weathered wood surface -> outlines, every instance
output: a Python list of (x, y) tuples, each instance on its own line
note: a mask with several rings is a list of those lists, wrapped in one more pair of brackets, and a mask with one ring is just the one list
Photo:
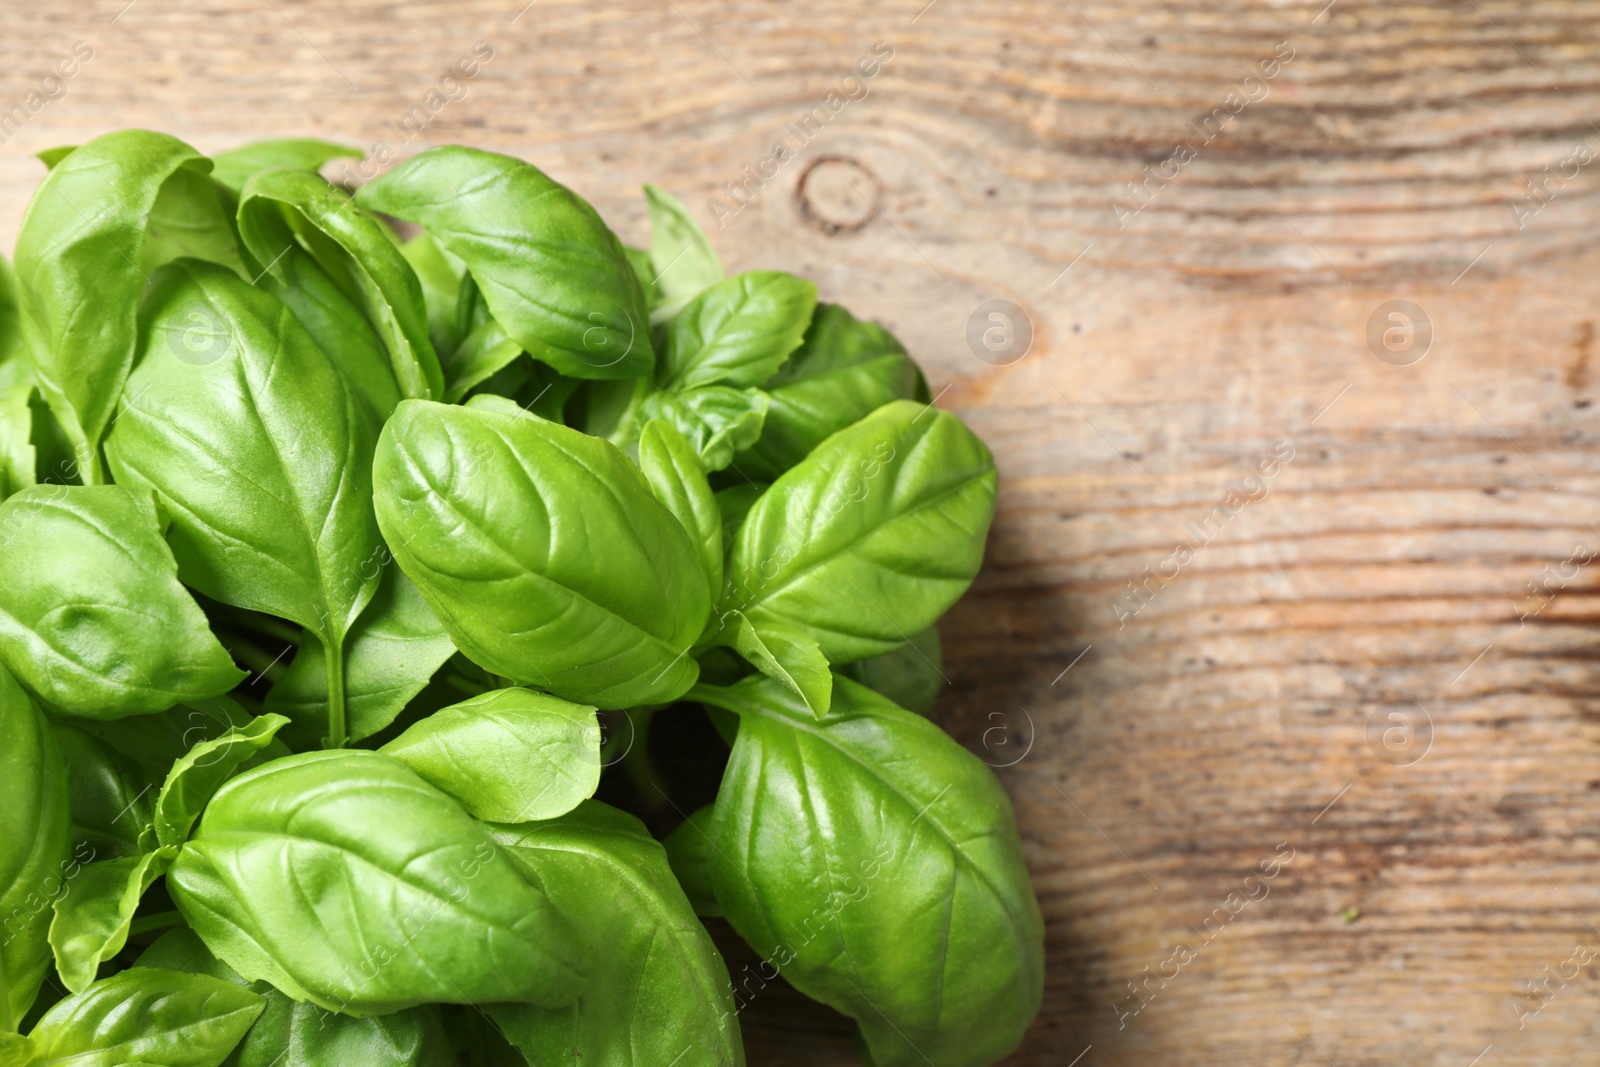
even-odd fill
[[(787, 267), (817, 278), (823, 293), (893, 327), (927, 366), (935, 389), (993, 445), (1005, 482), (987, 570), (944, 627), (953, 687), (937, 715), (970, 747), (1006, 770), (1049, 928), (1046, 1006), (1015, 1064), (1134, 1064), (1502, 1064), (1591, 1062), (1600, 1013), (1596, 966), (1565, 962), (1600, 942), (1600, 674), (1595, 667), (1600, 509), (1593, 371), (1599, 234), (1600, 8), (1579, 2), (1248, 2), (1021, 2), (847, 3), (569, 2), (443, 2), (6, 0), (0, 47), (0, 107), (20, 103), (77, 39), (96, 55), (0, 151), (0, 241), (9, 247), (39, 168), (26, 153), (125, 125), (159, 126), (213, 150), (262, 134), (317, 134), (404, 152), (457, 140), (525, 155), (589, 196), (628, 240), (643, 237), (642, 181), (676, 190), (711, 224), (710, 201), (785, 142), (792, 157), (713, 237), (730, 268)], [(1108, 602), (1162, 563), (1280, 441), (1293, 448), (1259, 499), (1242, 505), (1125, 626)], [(759, 999), (745, 1018), (754, 1064), (853, 1063), (837, 1019), (807, 1013), (819, 1036), (789, 1032), (783, 995)], [(1025, 357), (1004, 367), (978, 360), (965, 339), (970, 315), (991, 298), (1024, 307), (1037, 336)], [(1424, 308), (1435, 337), (1420, 363), (1393, 367), (1368, 349), (1368, 317), (1391, 298)], [(495, 55), (409, 145), (391, 130), (480, 39)], [(882, 40), (893, 59), (804, 146), (791, 131)], [(1431, 749), (1411, 766), (1383, 745), (1388, 713), (1416, 705), (1431, 720)], [(1183, 145), (1195, 155), (1122, 220), (1110, 202)], [(1280, 847), (1294, 857), (1265, 884), (1244, 879)], [(1244, 80), (1285, 47), (1294, 53), (1269, 81)]]

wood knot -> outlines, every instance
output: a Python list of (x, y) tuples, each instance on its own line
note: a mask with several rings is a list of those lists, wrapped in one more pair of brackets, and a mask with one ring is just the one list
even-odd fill
[(882, 190), (881, 184), (875, 175), (853, 159), (835, 155), (818, 157), (809, 164), (800, 176), (795, 195), (798, 210), (803, 220), (828, 236), (859, 231), (873, 219)]

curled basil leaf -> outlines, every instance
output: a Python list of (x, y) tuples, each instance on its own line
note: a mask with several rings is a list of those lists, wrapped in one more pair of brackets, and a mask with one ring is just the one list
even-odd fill
[(997, 475), (989, 451), (954, 415), (909, 401), (895, 401), (829, 439), (779, 479), (756, 502), (742, 524), (730, 558), (722, 610), (741, 610), (758, 629), (767, 622), (801, 628), (814, 638), (830, 662), (844, 663), (889, 651), (930, 625), (962, 595), (978, 571), (995, 505)]
[(709, 827), (711, 876), (716, 897), (734, 928), (797, 989), (857, 1019), (875, 1065), (905, 1067), (928, 1062), (964, 1067), (992, 1063), (1014, 1048), (1040, 1005), (1043, 977), (1043, 929), (1007, 796), (988, 768), (936, 726), (848, 679), (836, 678), (829, 714), (820, 722), (787, 688), (757, 676), (726, 688), (699, 686), (692, 695), (740, 715), (738, 734)]
[(779, 369), (801, 343), (817, 303), (815, 283), (777, 270), (739, 274), (707, 288), (670, 320), (656, 380), (663, 390), (678, 391), (710, 385), (759, 386)]
[(473, 816), (487, 821), (516, 823), (560, 817), (594, 794), (600, 779), (600, 727), (593, 707), (575, 704), (550, 695), (519, 688), (498, 689), (441, 710), (419, 721), (378, 750), (408, 765), (426, 781), (459, 800)]
[(322, 140), (306, 138), (284, 138), (259, 140), (212, 156), (213, 167), (212, 176), (219, 184), (237, 194), (252, 175), (264, 170), (286, 167), (315, 171), (337, 158), (359, 158), (363, 155), (359, 149)]
[(737, 453), (747, 448), (759, 438), (768, 408), (767, 396), (759, 389), (737, 389), (725, 386), (707, 386), (674, 393), (651, 389), (639, 403), (633, 427), (641, 427), (653, 419), (665, 421), (685, 437), (697, 453), (701, 466), (709, 472), (728, 468)]
[(428, 1002), (463, 1003), (518, 1001), (556, 1007), (582, 994), (587, 967), (583, 942), (536, 884), (528, 882), (462, 807), (397, 760), (374, 752), (352, 750), (305, 753), (273, 761), (235, 778), (217, 793), (167, 877), (168, 890), (186, 920), (214, 954), (247, 979), (265, 979), (294, 998), (356, 1015), (381, 1014)]
[(15, 674), (52, 706), (78, 715), (107, 719), (164, 710), (182, 701), (222, 694), (244, 678), (210, 630), (198, 605), (178, 581), (174, 556), (163, 539), (150, 493), (118, 486), (70, 486), (36, 485), (0, 503), (0, 539), (9, 563), (0, 577), (0, 654)]
[(693, 683), (697, 668), (687, 653), (705, 625), (710, 606), (696, 546), (677, 520), (655, 500), (643, 475), (620, 451), (602, 441), (527, 414), (409, 401), (402, 403), (383, 429), (374, 463), (378, 520), (396, 558), (464, 653), (493, 673), (544, 688), (566, 699), (612, 709), (671, 701)]
[(621, 1067), (737, 1067), (744, 1063), (735, 1004), (725, 965), (673, 876), (664, 850), (634, 817), (595, 801), (586, 801), (571, 813), (552, 821), (492, 828), (495, 839), (544, 886), (555, 904), (600, 951), (583, 997), (568, 1007), (492, 1006), (487, 1011), (532, 1063), (573, 1065), (606, 1064)]
[(280, 728), (289, 721), (283, 716), (266, 714), (251, 721), (247, 726), (231, 728), (220, 737), (200, 742), (174, 764), (159, 792), (153, 811), (153, 825), (157, 841), (164, 847), (177, 848), (187, 839), (196, 819), (211, 797), (239, 767), (269, 745)]
[(620, 243), (589, 204), (527, 163), (503, 155), (457, 146), (430, 148), (364, 186), (356, 195), (358, 204), (421, 225), (447, 250), (464, 261), (494, 318), (534, 357), (576, 378), (631, 378), (650, 374), (655, 360), (644, 296)]
[(61, 982), (73, 993), (83, 993), (94, 982), (100, 966), (124, 947), (139, 902), (150, 885), (167, 871), (176, 849), (163, 848), (158, 851), (88, 863), (55, 903), (49, 938)]

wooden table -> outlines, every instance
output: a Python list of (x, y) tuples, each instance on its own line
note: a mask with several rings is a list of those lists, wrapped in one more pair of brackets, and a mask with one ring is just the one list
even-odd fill
[[(1254, 3), (924, 0), (573, 3), (245, 0), (7, 4), (0, 104), (25, 103), (54, 59), (86, 41), (94, 55), (0, 150), (0, 243), (9, 248), (39, 167), (27, 153), (129, 124), (162, 127), (211, 150), (263, 135), (316, 134), (402, 153), (457, 140), (524, 155), (590, 197), (626, 239), (643, 240), (642, 181), (661, 183), (694, 206), (730, 268), (785, 267), (817, 278), (823, 295), (892, 326), (927, 367), (936, 392), (993, 445), (1004, 481), (986, 572), (944, 626), (953, 686), (936, 715), (960, 740), (1005, 769), (1049, 927), (1046, 1003), (1015, 1064), (1207, 1064), (1508, 1064), (1596, 1062), (1600, 980), (1571, 956), (1600, 949), (1600, 672), (1595, 668), (1598, 526), (1594, 349), (1600, 233), (1600, 8), (1575, 2)], [(746, 1021), (752, 1064), (851, 1063), (839, 1019), (807, 1012), (801, 1032), (764, 1007)], [(494, 52), (474, 77), (427, 96), (479, 40)], [(843, 80), (880, 42), (893, 53), (872, 79)], [(981, 306), (998, 299), (1019, 307), (1011, 340)], [(1246, 880), (1276, 855), (1275, 878)], [(740, 208), (724, 183), (748, 181)]]

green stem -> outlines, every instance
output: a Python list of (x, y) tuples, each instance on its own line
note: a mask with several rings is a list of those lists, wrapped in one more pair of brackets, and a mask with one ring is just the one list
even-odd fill
[(150, 914), (134, 919), (131, 923), (129, 929), (130, 936), (156, 930), (168, 929), (183, 924), (182, 914), (175, 910), (170, 910)]
[(342, 641), (336, 642), (325, 638), (323, 642), (326, 655), (329, 704), (329, 734), (324, 746), (331, 749), (343, 748), (347, 742), (346, 723), (346, 701)]

